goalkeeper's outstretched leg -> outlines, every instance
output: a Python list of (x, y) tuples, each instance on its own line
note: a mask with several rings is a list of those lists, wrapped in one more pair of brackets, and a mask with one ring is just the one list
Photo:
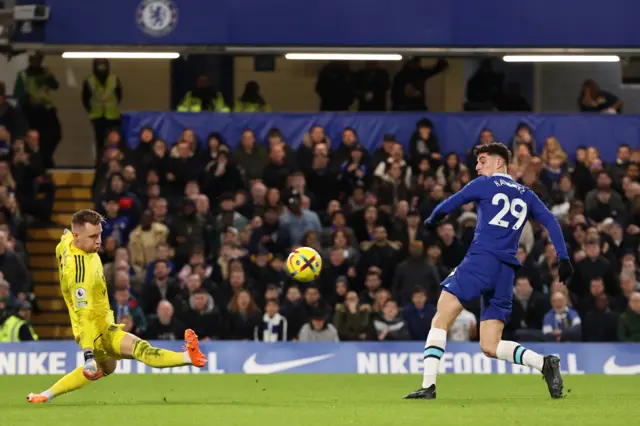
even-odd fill
[(206, 364), (207, 360), (206, 356), (200, 351), (199, 346), (198, 338), (193, 330), (188, 329), (184, 332), (185, 344), (183, 347), (184, 352), (176, 352), (164, 349), (152, 347), (147, 341), (142, 340), (135, 336), (127, 333), (122, 339), (120, 346), (120, 353), (123, 358), (134, 359), (154, 368), (162, 368), (175, 367), (187, 365), (193, 365), (200, 368)]
[(111, 336), (111, 343), (118, 343), (118, 353), (114, 353), (114, 359), (99, 363), (96, 368), (89, 372), (86, 366), (77, 368), (63, 377), (50, 388), (39, 394), (30, 393), (27, 397), (27, 401), (31, 403), (43, 403), (50, 402), (57, 396), (80, 389), (90, 383), (114, 372), (116, 368), (116, 358), (134, 359), (154, 368), (165, 368), (189, 365), (193, 365), (200, 368), (206, 364), (208, 358), (200, 351), (197, 335), (191, 330), (186, 330), (184, 352), (176, 352), (153, 347), (147, 342), (131, 334), (122, 332), (121, 335)]

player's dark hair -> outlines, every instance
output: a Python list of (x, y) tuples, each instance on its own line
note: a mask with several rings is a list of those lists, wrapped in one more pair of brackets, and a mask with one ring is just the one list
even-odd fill
[(192, 293), (195, 295), (199, 294), (203, 294), (208, 295), (208, 294), (207, 290), (203, 288), (200, 288), (196, 290)]
[(273, 303), (279, 306), (280, 304), (278, 300), (274, 298), (270, 298), (265, 301), (265, 306), (270, 303)]
[(511, 153), (509, 149), (503, 144), (498, 142), (493, 142), (491, 143), (477, 146), (474, 150), (474, 156), (477, 157), (481, 154), (485, 153), (489, 155), (496, 155), (501, 157), (505, 161), (505, 165), (509, 164), (511, 157)]
[(71, 221), (72, 225), (77, 226), (82, 226), (86, 224), (97, 225), (103, 222), (104, 220), (103, 216), (97, 212), (93, 210), (89, 209), (85, 209), (77, 212), (73, 215)]
[(426, 291), (423, 287), (419, 286), (414, 286), (412, 291), (412, 295), (414, 294), (421, 293), (427, 296), (427, 292)]

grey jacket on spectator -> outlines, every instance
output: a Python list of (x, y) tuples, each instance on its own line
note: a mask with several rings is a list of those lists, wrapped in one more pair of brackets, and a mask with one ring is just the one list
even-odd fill
[(315, 330), (312, 328), (310, 323), (305, 323), (302, 327), (299, 334), (298, 340), (302, 342), (339, 342), (338, 332), (335, 327), (331, 323), (327, 323), (325, 327), (319, 330)]

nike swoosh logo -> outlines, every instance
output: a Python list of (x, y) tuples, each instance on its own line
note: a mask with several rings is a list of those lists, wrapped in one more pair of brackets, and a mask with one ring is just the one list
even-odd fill
[(620, 366), (615, 363), (615, 355), (609, 358), (605, 363), (603, 370), (604, 374), (609, 375), (631, 375), (640, 374), (640, 364), (625, 366)]
[(253, 353), (244, 363), (243, 368), (244, 373), (249, 374), (269, 374), (276, 373), (314, 363), (334, 357), (336, 354), (328, 354), (305, 358), (281, 362), (265, 364), (258, 364), (256, 361), (257, 354)]

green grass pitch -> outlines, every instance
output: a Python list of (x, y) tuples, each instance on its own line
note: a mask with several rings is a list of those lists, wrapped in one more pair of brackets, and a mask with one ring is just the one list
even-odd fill
[(29, 405), (24, 397), (30, 392), (38, 392), (50, 386), (57, 377), (47, 376), (0, 376), (0, 425), (5, 426), (66, 426), (76, 424), (95, 426), (138, 426), (185, 425), (192, 421), (199, 425), (295, 426), (380, 425), (445, 425), (486, 426), (509, 425), (536, 426), (633, 425), (640, 419), (640, 378), (632, 376), (608, 376), (590, 375), (565, 377), (565, 386), (573, 390), (563, 400), (551, 400), (541, 376), (487, 375), (442, 375), (439, 380), (437, 401), (407, 401), (400, 398), (420, 386), (421, 376), (393, 375), (302, 375), (294, 374), (259, 376), (237, 375), (116, 375), (96, 382), (79, 391), (59, 397), (51, 404)]

